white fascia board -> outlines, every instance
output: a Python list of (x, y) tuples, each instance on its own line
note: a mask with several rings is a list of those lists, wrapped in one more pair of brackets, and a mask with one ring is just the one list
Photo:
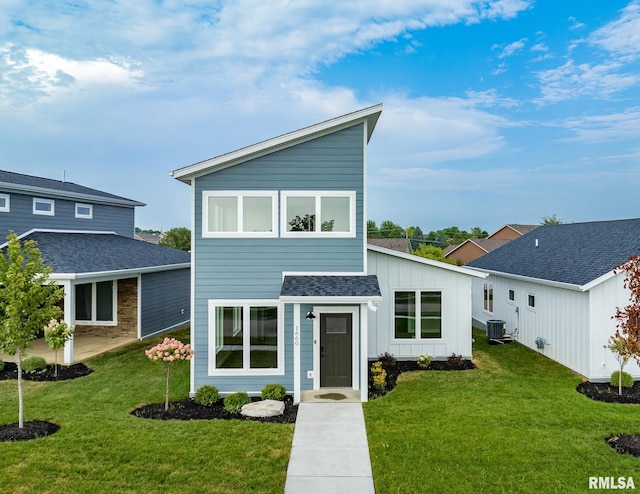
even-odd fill
[(341, 305), (352, 304), (366, 304), (369, 302), (380, 302), (384, 299), (380, 296), (280, 296), (279, 299), (281, 302), (290, 303), (324, 304), (337, 304)]
[(615, 270), (612, 270), (582, 286), (581, 289), (584, 291), (588, 291), (594, 287), (602, 283), (615, 276), (616, 275)]
[(119, 270), (97, 272), (77, 273), (52, 273), (49, 277), (49, 279), (54, 281), (73, 280), (82, 280), (94, 278), (107, 278), (112, 279), (130, 277), (142, 274), (190, 268), (191, 264), (189, 263), (180, 263), (182, 264), (164, 265), (141, 268), (135, 268)]
[(284, 271), (282, 274), (283, 281), (285, 276), (366, 276), (367, 274), (363, 272), (294, 272)]
[(115, 198), (76, 192), (64, 191), (56, 189), (2, 182), (0, 185), (0, 190), (10, 192), (31, 194), (48, 198), (54, 198), (72, 200), (80, 200), (86, 202), (90, 202), (94, 204), (101, 204), (125, 206), (129, 207), (144, 206), (147, 204), (141, 202), (124, 198)]
[(382, 110), (382, 104), (373, 106), (307, 127), (236, 150), (229, 153), (174, 170), (169, 173), (172, 177), (187, 183), (200, 176), (232, 166), (306, 141), (333, 132), (355, 125), (362, 121), (367, 121), (367, 131), (370, 136)]
[(441, 262), (419, 256), (377, 246), (368, 243), (367, 249), (376, 252), (396, 257), (442, 269), (455, 272), (462, 274), (479, 278), (486, 278), (488, 275), (474, 269)]
[(511, 279), (553, 287), (567, 289), (575, 291), (586, 291), (584, 287), (579, 285), (543, 279), (529, 277), (525, 276), (490, 270), (472, 267), (468, 268), (489, 274)]

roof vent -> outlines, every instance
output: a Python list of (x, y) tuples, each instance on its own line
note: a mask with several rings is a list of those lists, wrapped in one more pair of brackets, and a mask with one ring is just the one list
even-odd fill
[(539, 239), (536, 238), (535, 241), (535, 248), (538, 248), (539, 244)]

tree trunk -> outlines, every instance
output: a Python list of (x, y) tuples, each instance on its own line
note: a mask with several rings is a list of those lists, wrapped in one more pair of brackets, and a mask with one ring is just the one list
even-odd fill
[(54, 353), (55, 353), (54, 364), (54, 376), (57, 380), (58, 374), (58, 369), (57, 358), (58, 350), (56, 349)]
[(165, 398), (165, 411), (168, 411), (169, 407), (169, 385), (170, 367), (168, 364), (167, 367), (166, 387)]
[(22, 359), (23, 359), (21, 350), (18, 347), (17, 353), (18, 357), (17, 361), (18, 373), (18, 383), (19, 405), (19, 428), (23, 430), (24, 422), (24, 416), (23, 418), (24, 413), (22, 381)]

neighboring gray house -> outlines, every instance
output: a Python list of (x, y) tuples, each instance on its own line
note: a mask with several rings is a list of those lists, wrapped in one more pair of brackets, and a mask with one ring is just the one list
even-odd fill
[(414, 359), (427, 350), (440, 359), (453, 353), (471, 356), (471, 279), (482, 274), (366, 244), (366, 185), (367, 145), (383, 108), (379, 104), (171, 172), (173, 176), (191, 186), (193, 247), (192, 252), (192, 347), (197, 351), (192, 361), (191, 394), (204, 384), (216, 385), (223, 395), (241, 390), (257, 396), (267, 383), (282, 383), (299, 403), (302, 391), (336, 387), (358, 390), (362, 400), (367, 401), (369, 360), (386, 351), (397, 351), (400, 357)]
[[(473, 317), (478, 326), (485, 327), (488, 320), (502, 320), (506, 322), (507, 332), (513, 333), (516, 340), (594, 381), (608, 381), (612, 372), (619, 368), (613, 353), (604, 347), (616, 330), (615, 309), (629, 304), (629, 292), (623, 286), (624, 273), (615, 274), (614, 269), (634, 254), (640, 254), (640, 219), (620, 220), (542, 226), (467, 265), (489, 275), (486, 280), (474, 280)], [(640, 369), (631, 361), (624, 369), (640, 380)]]
[[(52, 278), (64, 288), (64, 321), (75, 326), (75, 335), (97, 335), (111, 337), (143, 338), (188, 324), (190, 316), (190, 253), (134, 240), (134, 225), (135, 207), (145, 204), (71, 183), (4, 171), (0, 171), (0, 227), (5, 234), (14, 230), (22, 240), (35, 240), (46, 264), (53, 269)], [(65, 346), (64, 363), (73, 363), (74, 340)]]

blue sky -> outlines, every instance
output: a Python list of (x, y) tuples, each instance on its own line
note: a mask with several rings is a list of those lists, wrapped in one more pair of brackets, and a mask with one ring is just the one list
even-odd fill
[(369, 146), (369, 217), (379, 222), (388, 218), (404, 226), (419, 225), (425, 232), (455, 225), (465, 229), (478, 226), (491, 232), (506, 223), (538, 224), (542, 216), (554, 214), (571, 222), (638, 217), (640, 200), (640, 1), (562, 0), (416, 0), (272, 1), (152, 0), (70, 1), (2, 0), (0, 18), (0, 168), (45, 177), (67, 180), (148, 203), (137, 211), (136, 226), (165, 230), (189, 224), (189, 187), (169, 177), (169, 171), (374, 104), (383, 103), (384, 111)]

